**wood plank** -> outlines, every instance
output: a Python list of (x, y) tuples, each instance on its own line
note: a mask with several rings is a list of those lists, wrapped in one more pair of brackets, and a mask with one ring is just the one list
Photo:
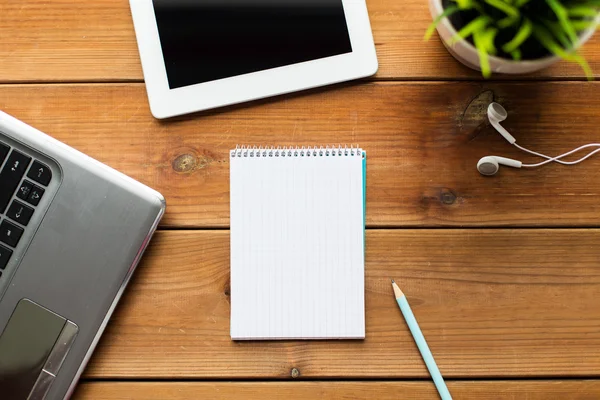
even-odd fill
[[(0, 0), (0, 19), (2, 28), (0, 32), (0, 82), (49, 81), (105, 81), (142, 80), (142, 74), (129, 7), (128, 0), (96, 0), (92, 2), (83, 2), (76, 0), (24, 0), (18, 1)], [(378, 79), (481, 79), (480, 74), (463, 67), (449, 55), (437, 37), (427, 42), (422, 39), (425, 31), (431, 20), (426, 1), (418, 0), (367, 0), (380, 64)], [(536, 78), (583, 79), (581, 68), (576, 65), (563, 62), (532, 76)], [(600, 77), (600, 38), (597, 34), (583, 51), (596, 75)]]
[[(224, 400), (235, 399), (256, 400), (282, 398), (293, 400), (321, 398), (325, 400), (334, 399), (395, 400), (399, 398), (422, 399), (439, 399), (432, 382), (377, 382), (258, 382), (254, 383), (238, 382), (187, 382), (165, 383), (109, 382), (87, 382), (80, 384), (73, 398), (75, 400), (93, 399), (98, 400), (163, 400), (204, 399)], [(490, 399), (499, 400), (545, 400), (550, 398), (568, 400), (597, 400), (600, 396), (600, 381), (590, 380), (556, 381), (449, 381), (448, 386), (454, 398), (465, 400), (473, 399), (482, 400)]]
[(550, 154), (560, 154), (578, 145), (600, 140), (598, 128), (600, 100), (598, 83), (577, 82), (544, 84), (412, 83), (389, 82), (358, 85), (342, 85), (333, 90), (318, 91), (161, 122), (150, 116), (143, 84), (83, 85), (0, 85), (0, 108), (109, 165), (161, 191), (167, 198), (168, 210), (162, 226), (193, 227), (227, 227), (229, 223), (229, 150), (240, 144), (305, 145), (309, 144), (358, 143), (368, 151), (367, 223), (370, 227), (407, 226), (598, 226), (600, 222), (600, 182), (597, 178), (599, 156), (573, 167), (554, 165), (534, 170), (518, 170), (503, 168), (498, 176), (484, 179), (475, 169), (480, 157), (493, 154), (534, 162), (539, 161), (514, 149), (488, 124), (485, 110), (493, 98), (503, 103), (511, 114), (504, 125), (514, 133), (522, 145)]
[(421, 230), (369, 230), (367, 234), (366, 265), (366, 339), (362, 341), (315, 341), (231, 342), (229, 334), (229, 231), (162, 231), (157, 234), (108, 328), (85, 374), (86, 378), (227, 379), (290, 379), (292, 369), (297, 368), (301, 378), (429, 378), (427, 371), (393, 297), (389, 278), (395, 278), (405, 292), (442, 372), (448, 378), (598, 376), (600, 369), (600, 253), (598, 249), (600, 229), (519, 230), (493, 229)]

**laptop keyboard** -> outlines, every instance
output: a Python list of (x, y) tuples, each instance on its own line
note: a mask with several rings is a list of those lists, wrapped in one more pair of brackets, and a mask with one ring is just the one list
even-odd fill
[(52, 176), (50, 168), (46, 165), (0, 141), (0, 201), (0, 278), (21, 238), (28, 224), (45, 192), (45, 188), (50, 183)]

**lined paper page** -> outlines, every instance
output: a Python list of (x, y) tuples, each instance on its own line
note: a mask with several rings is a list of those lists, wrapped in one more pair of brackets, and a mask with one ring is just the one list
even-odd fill
[(300, 157), (300, 150), (282, 156), (263, 151), (251, 156), (252, 151), (233, 151), (230, 158), (231, 222), (231, 336), (233, 340), (279, 339), (365, 338), (364, 277), (363, 163), (361, 150), (354, 150), (356, 155), (340, 155), (336, 150), (336, 155), (322, 156), (312, 152)]

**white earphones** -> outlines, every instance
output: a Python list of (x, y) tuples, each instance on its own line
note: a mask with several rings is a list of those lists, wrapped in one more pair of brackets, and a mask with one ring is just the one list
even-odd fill
[(522, 168), (522, 162), (515, 160), (503, 157), (495, 156), (487, 156), (480, 159), (477, 165), (478, 171), (483, 175), (490, 176), (495, 175), (498, 171), (500, 167), (498, 166), (503, 165), (518, 168)]
[[(498, 156), (487, 156), (480, 159), (477, 165), (478, 171), (483, 175), (489, 176), (494, 175), (498, 172), (501, 165), (517, 168), (525, 167), (528, 168), (538, 167), (553, 162), (565, 165), (573, 165), (581, 162), (595, 154), (600, 152), (600, 143), (594, 143), (581, 146), (571, 151), (555, 157), (551, 157), (546, 155), (529, 150), (517, 144), (515, 138), (499, 123), (506, 119), (508, 115), (506, 111), (500, 104), (493, 102), (488, 107), (488, 118), (492, 126), (511, 144), (523, 151), (546, 159), (545, 161), (535, 164), (524, 164), (520, 161)], [(569, 162), (561, 160), (565, 157), (588, 148), (597, 148), (585, 156), (577, 160)]]
[(499, 124), (506, 119), (508, 115), (506, 110), (499, 104), (493, 101), (488, 107), (488, 118), (491, 124), (510, 144), (514, 144), (517, 140), (505, 129)]

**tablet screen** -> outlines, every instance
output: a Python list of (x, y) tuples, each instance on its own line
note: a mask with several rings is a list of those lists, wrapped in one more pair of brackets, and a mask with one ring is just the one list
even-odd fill
[(348, 53), (352, 51), (342, 0), (153, 0), (154, 8), (169, 85), (173, 89), (196, 84)]

